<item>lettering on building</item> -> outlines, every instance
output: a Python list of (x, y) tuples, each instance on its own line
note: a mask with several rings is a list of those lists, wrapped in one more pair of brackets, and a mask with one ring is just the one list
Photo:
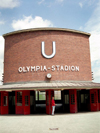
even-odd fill
[(41, 72), (54, 71), (52, 72), (57, 71), (63, 71), (68, 72), (66, 71), (75, 72), (79, 72), (79, 66), (73, 66), (75, 65), (70, 66), (66, 65), (54, 65), (47, 67), (49, 66), (43, 65), (45, 66), (27, 66), (19, 67), (18, 69), (19, 74), (20, 73), (24, 72), (22, 73), (33, 72)]

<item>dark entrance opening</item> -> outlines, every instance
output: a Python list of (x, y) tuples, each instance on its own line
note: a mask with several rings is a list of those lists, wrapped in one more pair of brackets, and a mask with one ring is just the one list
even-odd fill
[(39, 114), (46, 114), (46, 91), (36, 91), (35, 94), (36, 98), (35, 96), (36, 109), (36, 113)]
[(15, 114), (15, 92), (13, 91), (11, 92), (10, 93), (9, 91), (8, 96), (9, 94), (8, 99), (9, 110), (9, 114)]
[(63, 112), (65, 112), (69, 113), (70, 111), (69, 96), (69, 90), (62, 90), (61, 92), (62, 98), (63, 110)]
[(90, 94), (89, 90), (77, 90), (77, 104), (78, 112), (83, 111), (90, 111)]
[(63, 112), (63, 108), (62, 95), (61, 90), (56, 90), (58, 91), (54, 91), (54, 94), (55, 104), (57, 104), (55, 107), (55, 113), (62, 113)]
[(36, 112), (36, 108), (35, 97), (35, 91), (30, 91), (30, 114), (34, 114)]

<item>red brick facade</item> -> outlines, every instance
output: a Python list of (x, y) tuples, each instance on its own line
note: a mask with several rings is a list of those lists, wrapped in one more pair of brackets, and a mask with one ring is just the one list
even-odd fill
[[(47, 73), (51, 73), (52, 77), (50, 80), (53, 81), (66, 81), (70, 80), (75, 81), (90, 81), (92, 80), (91, 71), (90, 52), (89, 43), (89, 35), (84, 34), (75, 32), (59, 30), (44, 30), (40, 29), (36, 31), (33, 30), (16, 33), (9, 34), (4, 36), (5, 40), (5, 44), (4, 63), (4, 84), (7, 83), (24, 82), (28, 82), (33, 81), (31, 82), (42, 81), (47, 81), (46, 77)], [(50, 59), (47, 59), (42, 56), (41, 51), (41, 44), (43, 40), (45, 43), (45, 53), (48, 55), (52, 54), (52, 42), (55, 41), (56, 45), (56, 53), (54, 57)], [(79, 71), (75, 71), (67, 70), (69, 71), (62, 70), (61, 66), (65, 67), (65, 65), (70, 66), (79, 66)], [(28, 70), (26, 71), (28, 72), (20, 72), (18, 71), (19, 67), (25, 67), (24, 71)], [(34, 67), (35, 65), (35, 71), (31, 71), (31, 66)], [(36, 71), (36, 66), (40, 66), (40, 70)], [(45, 67), (46, 65), (47, 71), (43, 71), (43, 70), (44, 65)], [(56, 65), (60, 65), (58, 72), (57, 69)], [(55, 71), (51, 70), (54, 65), (55, 67)], [(27, 65), (28, 69), (25, 69)], [(50, 70), (47, 68), (50, 67)]]

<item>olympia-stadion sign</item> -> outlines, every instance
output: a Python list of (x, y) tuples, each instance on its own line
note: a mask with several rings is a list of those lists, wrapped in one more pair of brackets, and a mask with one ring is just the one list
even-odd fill
[[(54, 70), (59, 71), (74, 71), (78, 72), (79, 70), (79, 66), (73, 66), (75, 65), (70, 66), (66, 65), (62, 65), (56, 64), (58, 65), (53, 65), (48, 67), (44, 65), (45, 66), (26, 66), (20, 67), (18, 68), (18, 72), (20, 72), (21, 74), (21, 72), (25, 73), (30, 71), (31, 72), (44, 71), (42, 72), (50, 70), (52, 71), (56, 71)], [(41, 52), (43, 57), (49, 59), (54, 57), (56, 53), (56, 45), (54, 41), (53, 40), (53, 45), (52, 43), (53, 47), (52, 45), (53, 49), (52, 54), (50, 55), (46, 55), (45, 52), (45, 44), (46, 43), (42, 42), (41, 47)]]

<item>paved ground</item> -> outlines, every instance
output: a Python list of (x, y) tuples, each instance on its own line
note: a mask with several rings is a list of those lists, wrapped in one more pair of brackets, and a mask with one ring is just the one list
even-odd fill
[(0, 133), (100, 133), (100, 111), (98, 112), (91, 112), (71, 114), (55, 114), (55, 116), (47, 115), (25, 115), (5, 115), (1, 116), (0, 114)]

